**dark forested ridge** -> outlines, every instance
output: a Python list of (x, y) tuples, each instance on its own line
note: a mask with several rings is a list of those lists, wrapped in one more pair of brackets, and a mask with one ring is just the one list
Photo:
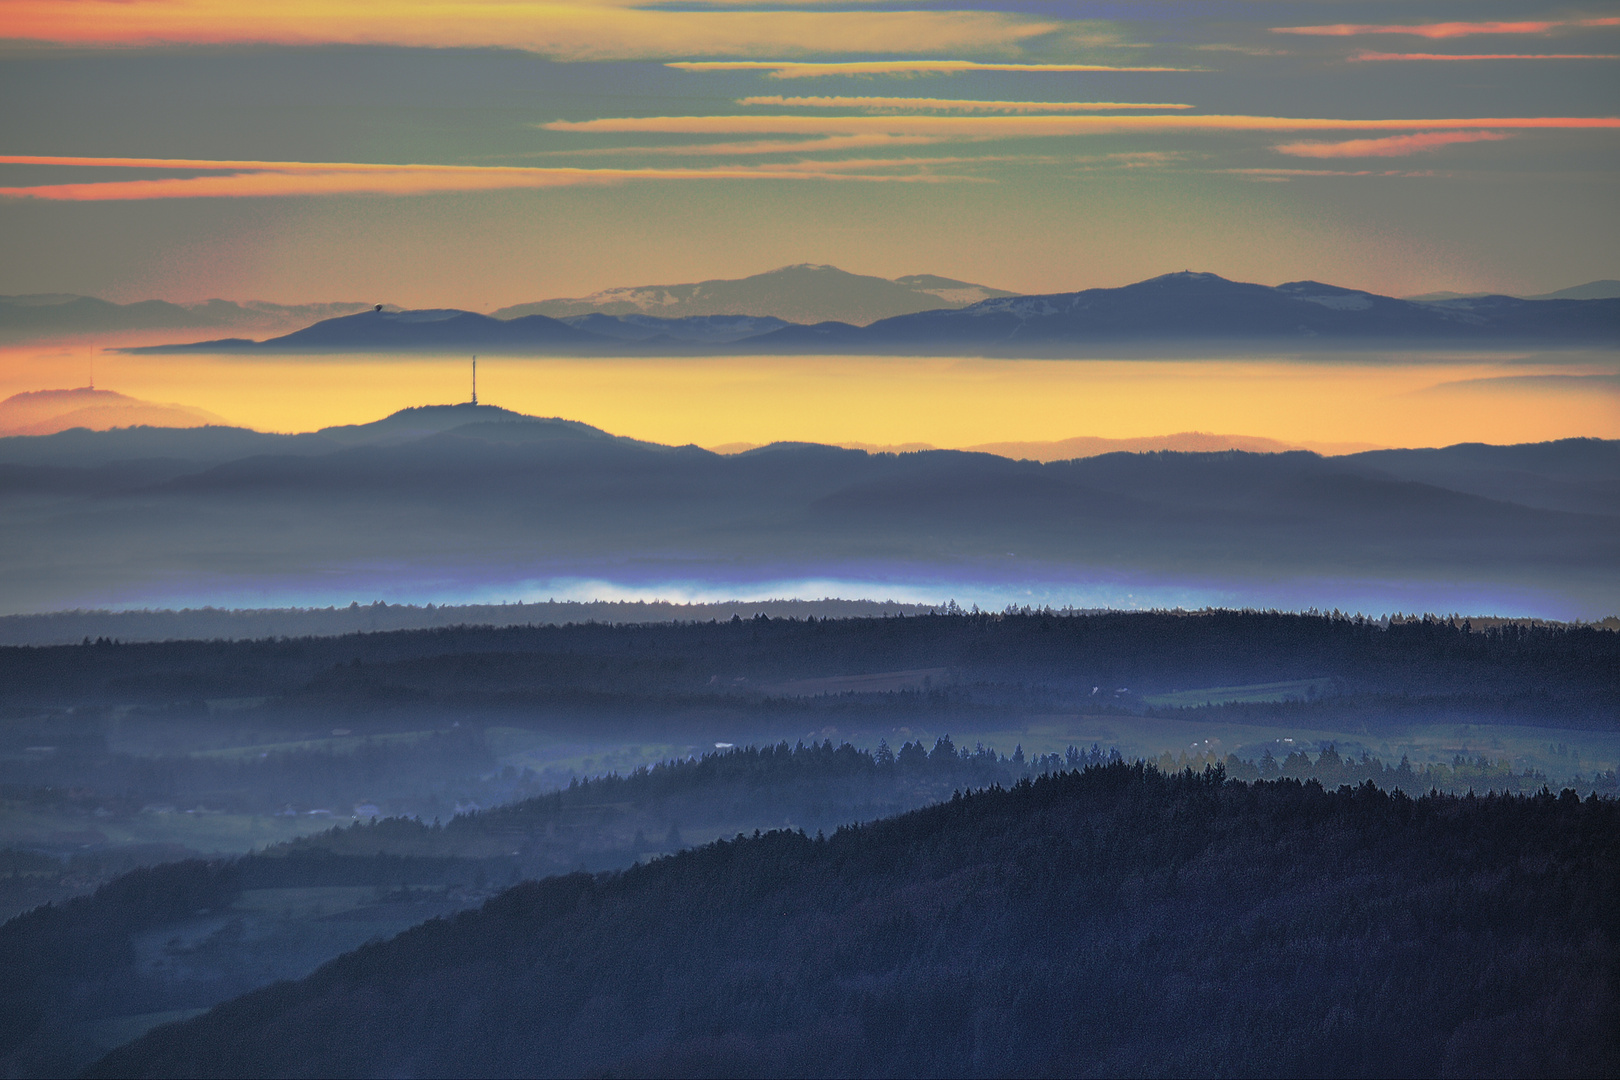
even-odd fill
[(1613, 927), (1620, 912), (1620, 812), (1613, 801), (1565, 796), (1407, 798), (1366, 786), (1328, 791), (1313, 782), (1232, 782), (1219, 770), (1173, 774), (1118, 762), (962, 796), (940, 805), (823, 838), (786, 830), (735, 839), (610, 875), (571, 875), (517, 886), (483, 906), (343, 956), (301, 982), (271, 986), (114, 1051), (91, 1076), (458, 1075), (1613, 1075), (1620, 1066)]
[(553, 601), (455, 605), (374, 603), (322, 608), (193, 608), (178, 610), (74, 610), (35, 615), (0, 616), (0, 646), (76, 644), (86, 637), (133, 642), (188, 640), (250, 640), (267, 638), (326, 636), (384, 631), (472, 626), (555, 625), (591, 622), (617, 624), (729, 620), (734, 614), (748, 620), (761, 613), (771, 618), (856, 618), (928, 613), (933, 606), (894, 601), (834, 600), (766, 600), (717, 603), (679, 603), (656, 601)]
[(756, 619), (677, 624), (462, 627), (316, 638), (122, 644), (105, 640), (74, 646), (0, 648), (0, 707), (34, 710), (65, 706), (181, 704), (211, 698), (276, 697), (280, 708), (297, 709), (338, 702), (365, 710), (453, 700), (507, 709), (534, 708), (571, 694), (587, 701), (608, 698), (796, 699), (846, 693), (856, 689), (814, 680), (935, 669), (937, 688), (1039, 687), (1067, 704), (1095, 706), (1099, 687), (1113, 709), (1157, 691), (1311, 678), (1336, 680), (1335, 694), (1466, 695), (1557, 701), (1563, 717), (1610, 723), (1620, 698), (1620, 633), (1600, 627), (1426, 618), (1387, 623), (1334, 615), (1211, 611), (1067, 615), (1020, 612), (840, 620)]
[[(941, 736), (930, 749), (917, 741), (869, 752), (830, 743), (734, 748), (591, 779), (489, 811), (462, 813), (445, 822), (394, 817), (333, 828), (232, 860), (176, 861), (135, 871), (56, 907), (42, 907), (0, 924), (0, 963), (8, 973), (8, 997), (0, 996), (0, 1008), (12, 1021), (0, 1043), (0, 1075), (32, 1076), (70, 1073), (181, 1009), (196, 1011), (277, 980), (299, 977), (369, 938), (390, 935), (426, 918), (475, 905), (508, 883), (574, 871), (616, 870), (719, 837), (770, 827), (820, 832), (946, 800), (954, 791), (1013, 786), (1029, 779), (1120, 762), (1119, 751), (1071, 746), (1063, 753), (1002, 755), (982, 745), (960, 748)], [(1547, 786), (1545, 775), (1513, 772), (1485, 759), (1415, 767), (1341, 755), (1330, 745), (1314, 759), (1302, 751), (1256, 761), (1210, 753), (1178, 758), (1183, 767), (1223, 766), (1228, 776), (1319, 780), (1329, 787), (1372, 781), (1387, 791), (1476, 790), (1535, 792)], [(67, 867), (34, 852), (0, 850), (0, 869), (11, 892), (31, 878), (36, 894), (49, 891), (53, 875), (87, 873), (85, 862), (118, 855), (79, 853)], [(1613, 772), (1595, 776), (1582, 790), (1616, 795)], [(1177, 758), (1160, 757), (1160, 772), (1175, 773)]]
[[(73, 1075), (111, 1047), (182, 1011), (189, 1014), (269, 983), (306, 974), (317, 965), (370, 939), (393, 934), (429, 917), (468, 906), (488, 896), (489, 865), (474, 860), (395, 857), (315, 859), (283, 856), (222, 860), (191, 859), (140, 868), (104, 884), (94, 892), (21, 914), (0, 925), (0, 1018), (0, 1076), (13, 1077)], [(500, 878), (501, 886), (518, 880), (512, 875)]]

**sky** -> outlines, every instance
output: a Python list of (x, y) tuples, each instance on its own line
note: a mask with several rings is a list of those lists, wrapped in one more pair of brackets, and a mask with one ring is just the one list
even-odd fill
[[(1266, 437), (1332, 454), (1389, 446), (1440, 446), (1473, 441), (1508, 444), (1582, 436), (1620, 439), (1620, 381), (1610, 357), (1595, 353), (1515, 354), (1457, 352), (1417, 357), (1361, 352), (1310, 363), (1291, 358), (1025, 360), (921, 357), (481, 357), (478, 370), (480, 400), (532, 415), (578, 419), (612, 432), (672, 445), (721, 446), (789, 441), (959, 448), (1004, 441), (1054, 441), (1075, 437), (1134, 438), (1190, 431)], [(44, 386), (96, 383), (142, 399), (191, 406), (259, 430), (294, 432), (372, 420), (414, 405), (465, 400), (471, 395), (468, 357), (286, 357), (134, 356), (54, 347), (0, 349), (0, 397)]]
[(115, 299), (357, 301), (483, 309), (618, 286), (741, 276), (804, 261), (886, 276), (929, 272), (1029, 293), (1116, 285), (1183, 268), (1269, 284), (1308, 278), (1400, 296), (1437, 290), (1535, 293), (1620, 274), (1616, 167), (1620, 157), (1620, 18), (1613, 5), (1458, 2), (908, 2), (904, 0), (332, 0), (259, 4), (182, 0), (0, 0), (0, 293), (75, 292)]

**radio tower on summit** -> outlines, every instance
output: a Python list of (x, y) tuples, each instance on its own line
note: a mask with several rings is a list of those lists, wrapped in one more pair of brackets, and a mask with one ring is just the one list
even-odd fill
[(478, 405), (476, 385), (477, 359), (475, 354), (472, 358), (472, 391), (470, 404), (474, 406)]

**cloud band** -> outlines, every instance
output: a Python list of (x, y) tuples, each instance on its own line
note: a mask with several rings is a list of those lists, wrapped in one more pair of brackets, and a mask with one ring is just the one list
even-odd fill
[(1339, 142), (1296, 142), (1273, 147), (1277, 152), (1292, 156), (1323, 159), (1362, 157), (1394, 157), (1435, 150), (1447, 145), (1485, 141), (1500, 141), (1510, 137), (1502, 133), (1491, 131), (1439, 131), (1372, 139), (1351, 140)]
[(118, 158), (14, 156), (0, 156), (0, 164), (197, 171), (197, 176), (0, 187), (0, 198), (74, 202), (237, 197), (276, 197), (356, 194), (405, 196), (449, 192), (468, 192), (612, 185), (639, 181), (702, 180), (796, 180), (936, 183), (969, 178), (929, 172), (940, 160), (895, 158), (853, 161), (742, 165), (699, 168), (592, 169), (561, 167), (458, 166)]
[(1620, 128), (1620, 117), (1511, 117), (1507, 118), (1375, 119), (1295, 118), (1264, 116), (1159, 114), (1155, 115), (878, 116), (738, 115), (604, 118), (581, 121), (552, 121), (541, 126), (563, 132), (723, 134), (849, 134), (872, 132), (937, 136), (942, 138), (1029, 137), (1124, 133), (1348, 131), (1402, 131), (1490, 129), (1517, 130), (1540, 129), (1599, 130)]
[(1119, 110), (1183, 110), (1193, 108), (1190, 104), (1169, 103), (1067, 102), (1011, 101), (909, 97), (854, 96), (793, 97), (770, 95), (746, 97), (736, 100), (738, 105), (813, 108), (848, 108), (872, 110), (921, 110), (942, 112), (1041, 113), (1101, 112)]
[(1416, 36), (1431, 39), (1444, 39), (1482, 35), (1542, 35), (1561, 30), (1620, 27), (1620, 16), (1569, 20), (1482, 21), (1473, 22), (1457, 21), (1422, 24), (1337, 24), (1270, 28), (1273, 33), (1308, 36), (1330, 36), (1397, 35)]
[(1058, 73), (1094, 73), (1117, 72), (1158, 73), (1198, 71), (1198, 68), (1155, 66), (1122, 66), (1091, 64), (1053, 64), (980, 62), (966, 60), (928, 59), (833, 62), (765, 61), (684, 61), (666, 63), (667, 67), (690, 72), (735, 71), (756, 71), (776, 79), (788, 79), (833, 76), (875, 76), (904, 77), (945, 75), (974, 72)]

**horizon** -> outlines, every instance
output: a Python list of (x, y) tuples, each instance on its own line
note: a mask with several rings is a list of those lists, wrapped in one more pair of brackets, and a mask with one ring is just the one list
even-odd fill
[[(1610, 355), (1601, 350), (1491, 353), (1450, 350), (1422, 356), (1358, 350), (1327, 357), (1127, 358), (1074, 361), (888, 356), (479, 357), (480, 399), (532, 416), (567, 418), (621, 435), (677, 446), (795, 441), (883, 446), (923, 443), (942, 448), (1083, 438), (1138, 439), (1197, 432), (1266, 439), (1297, 446), (1434, 447), (1469, 442), (1517, 444), (1577, 437), (1620, 438), (1620, 396)], [(85, 386), (92, 365), (96, 386), (148, 402), (178, 404), (260, 432), (295, 433), (376, 420), (426, 402), (464, 402), (470, 391), (470, 355), (236, 357), (123, 355), (53, 343), (43, 347), (0, 346), (0, 396)]]
[[(1126, 445), (1074, 455), (1070, 458), (1035, 458), (1042, 461), (1068, 460), (1115, 452), (1137, 453), (1146, 452), (1200, 453), (1233, 451), (1264, 454), (1306, 451), (1327, 458), (1390, 449), (1425, 450), (1469, 445), (1520, 446), (1573, 441), (1616, 441), (1599, 436), (1569, 435), (1511, 443), (1493, 443), (1481, 440), (1401, 446), (1360, 443), (1302, 442), (1293, 444), (1252, 434), (1188, 429), (1117, 437), (1081, 435), (1045, 440), (1026, 439), (953, 445), (937, 445), (916, 442), (887, 444), (853, 441), (822, 443), (798, 438), (755, 443), (737, 441), (708, 445), (640, 440), (671, 447), (695, 446), (723, 456), (776, 446), (802, 444), (831, 446), (870, 453), (909, 453), (939, 451), (972, 451), (1011, 457), (1018, 446), (1053, 448), (1079, 443), (1134, 444), (1197, 439), (1273, 445), (1265, 446), (1234, 445), (1214, 450), (1169, 446), (1135, 450)], [(469, 400), (407, 404), (375, 417), (297, 430), (267, 428), (227, 423), (195, 423), (180, 428), (222, 427), (274, 435), (294, 436), (380, 424), (399, 416), (417, 411), (466, 408), (491, 409), (521, 420), (579, 424), (615, 438), (638, 438), (623, 432), (610, 431), (571, 417), (522, 412), (497, 403)], [(106, 395), (139, 405), (178, 406), (174, 403), (147, 402), (108, 388), (88, 386), (19, 391), (0, 400), (0, 407), (19, 399), (81, 394)], [(168, 427), (180, 425), (129, 423), (103, 427), (73, 425), (48, 432), (28, 432), (24, 437), (42, 437), (74, 430), (114, 431), (137, 427)], [(17, 435), (0, 428), (0, 439)], [(425, 363), (444, 363), (449, 361), (429, 360)]]
[[(857, 277), (878, 277), (891, 282), (910, 277), (943, 277), (928, 271), (888, 276), (833, 264), (800, 261), (754, 270), (742, 270), (730, 276), (687, 280), (620, 282), (577, 294), (554, 294), (477, 308), (427, 302), (408, 307), (387, 300), (381, 301), (383, 310), (414, 311), (445, 310), (469, 311), (499, 318), (498, 311), (539, 303), (593, 300), (606, 295), (640, 289), (750, 280), (796, 269), (831, 270)], [(1398, 294), (1384, 294), (1372, 289), (1347, 285), (1318, 276), (1268, 280), (1258, 277), (1234, 277), (1215, 271), (1186, 267), (1123, 280), (1070, 287), (1061, 283), (1036, 291), (1008, 290), (1022, 296), (1059, 295), (1096, 289), (1116, 289), (1178, 274), (1212, 275), (1226, 280), (1278, 287), (1283, 285), (1314, 282), (1410, 300), (1433, 296), (1465, 298), (1501, 295), (1525, 298), (1620, 281), (1620, 277), (1606, 275), (1565, 283), (1533, 293), (1523, 290), (1508, 293), (1483, 291), (1461, 292), (1439, 288), (1422, 288)], [(268, 304), (295, 308), (330, 303), (350, 303), (370, 307), (375, 301), (335, 300), (330, 296), (277, 297), (210, 293), (185, 296), (147, 294), (109, 302), (123, 306), (153, 300), (190, 308), (218, 301), (236, 304)], [(0, 294), (0, 298), (30, 299), (55, 296), (69, 296), (108, 300), (106, 296), (61, 291)], [(996, 282), (969, 277), (963, 283), (998, 288)], [(1620, 268), (1611, 272), (1620, 276)]]

